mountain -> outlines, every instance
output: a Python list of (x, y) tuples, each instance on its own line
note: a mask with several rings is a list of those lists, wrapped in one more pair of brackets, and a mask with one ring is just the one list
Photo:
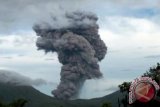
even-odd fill
[(112, 107), (118, 107), (118, 97), (123, 97), (121, 93), (118, 91), (106, 96), (100, 98), (88, 99), (89, 100), (85, 99), (69, 100), (71, 101), (65, 100), (58, 100), (52, 97), (46, 95), (40, 92), (31, 86), (15, 86), (17, 85), (6, 83), (8, 84), (0, 83), (0, 101), (7, 102), (5, 103), (12, 102), (14, 100), (21, 98), (26, 99), (28, 102), (25, 107), (101, 107), (102, 104), (106, 102), (108, 102), (112, 103)]

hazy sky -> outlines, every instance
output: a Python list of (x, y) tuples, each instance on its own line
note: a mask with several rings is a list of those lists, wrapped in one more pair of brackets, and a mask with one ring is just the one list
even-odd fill
[(101, 71), (104, 75), (102, 79), (96, 80), (87, 80), (81, 92), (80, 98), (90, 98), (103, 96), (114, 91), (118, 89), (116, 86), (124, 81), (129, 81), (141, 75), (152, 66), (159, 62), (160, 56), (160, 1), (158, 0), (78, 0), (19, 0), (0, 0), (0, 69), (3, 69), (16, 72), (27, 77), (31, 79), (35, 79), (40, 78), (50, 83), (52, 83), (40, 86), (36, 86), (36, 88), (45, 93), (50, 95), (51, 90), (57, 86), (59, 82), (60, 76), (60, 69), (61, 65), (58, 61), (56, 53), (50, 53), (46, 54), (42, 51), (37, 51), (37, 47), (35, 45), (36, 38), (37, 38), (35, 33), (32, 29), (33, 24), (40, 21), (49, 20), (50, 15), (57, 16), (62, 14), (67, 11), (77, 11), (75, 10), (89, 11), (93, 12), (97, 14), (99, 18), (98, 23), (100, 27), (99, 33), (104, 41), (108, 47), (108, 52), (104, 60), (100, 63), (101, 67)]

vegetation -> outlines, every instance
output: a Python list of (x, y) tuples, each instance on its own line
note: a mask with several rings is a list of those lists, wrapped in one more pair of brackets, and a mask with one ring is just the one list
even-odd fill
[[(123, 105), (123, 107), (127, 107), (128, 105), (128, 96), (129, 90), (131, 83), (132, 82), (123, 82), (122, 84), (118, 86), (120, 90), (120, 91), (123, 95), (123, 92), (125, 97), (120, 100), (118, 97), (118, 106), (120, 107), (122, 103)], [(160, 65), (158, 62), (157, 65), (153, 67), (150, 68), (149, 71), (145, 71), (147, 72), (143, 74), (142, 77), (149, 77), (156, 81), (159, 85), (160, 83)], [(135, 104), (131, 106), (133, 107), (140, 107), (145, 106), (147, 105), (143, 105), (139, 103), (135, 103)], [(153, 105), (157, 103), (155, 102), (149, 102), (153, 104), (150, 105)], [(160, 95), (160, 93), (157, 94)], [(160, 106), (159, 104), (158, 106)]]
[[(158, 62), (157, 65), (153, 67), (150, 68), (149, 71), (148, 71), (141, 76), (143, 77), (149, 77), (156, 81), (158, 83), (160, 83), (160, 65)], [(129, 92), (129, 88), (131, 84), (131, 82), (124, 82), (118, 86), (120, 90), (122, 93), (125, 92)]]
[(131, 82), (123, 82), (122, 84), (118, 86), (120, 90), (120, 92), (123, 92), (121, 93), (125, 92), (129, 92), (129, 88), (131, 84)]
[(152, 67), (148, 70), (150, 71), (148, 71), (141, 76), (145, 76), (150, 77), (158, 83), (160, 83), (160, 64), (158, 62), (157, 65), (158, 66)]
[(16, 100), (12, 102), (9, 104), (7, 104), (0, 102), (0, 107), (24, 107), (24, 106), (27, 102), (27, 100), (23, 99), (20, 99)]
[(102, 107), (112, 107), (111, 104), (111, 103), (106, 102), (102, 104)]

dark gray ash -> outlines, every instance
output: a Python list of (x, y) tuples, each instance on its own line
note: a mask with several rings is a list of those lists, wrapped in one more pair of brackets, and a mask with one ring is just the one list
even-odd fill
[(101, 39), (98, 33), (98, 28), (97, 21), (98, 19), (96, 15), (92, 13), (82, 12), (73, 12), (69, 13), (64, 14), (64, 20), (68, 23), (63, 26), (62, 22), (59, 28), (59, 26), (54, 26), (54, 22), (55, 22), (55, 24), (58, 19), (56, 17), (52, 17), (53, 19), (51, 23), (47, 22), (45, 23), (35, 24), (33, 28), (36, 33), (38, 37), (36, 44), (38, 48), (38, 49), (42, 49), (46, 52), (57, 52), (58, 56), (59, 62), (63, 64), (60, 75), (61, 75), (61, 81), (56, 90), (53, 90), (52, 93), (56, 98), (61, 99), (70, 99), (78, 97), (79, 92), (85, 81), (85, 80), (94, 78), (98, 78), (102, 77), (98, 63), (100, 61), (104, 58), (107, 51), (107, 47), (106, 47), (104, 42)]

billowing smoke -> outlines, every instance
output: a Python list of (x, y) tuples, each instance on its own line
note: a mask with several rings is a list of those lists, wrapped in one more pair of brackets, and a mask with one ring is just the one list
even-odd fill
[(56, 98), (61, 99), (69, 99), (76, 98), (79, 93), (79, 91), (86, 79), (98, 78), (102, 77), (98, 63), (98, 61), (101, 61), (105, 56), (107, 49), (107, 48), (104, 43), (100, 38), (99, 34), (98, 33), (98, 27), (97, 23), (96, 23), (98, 19), (96, 15), (92, 13), (82, 12), (73, 12), (71, 13), (66, 13), (63, 18), (65, 23), (59, 22), (57, 17), (52, 17), (52, 22), (36, 24), (33, 28), (39, 37), (38, 36), (37, 42), (36, 44), (39, 49), (43, 49), (47, 52), (57, 52), (58, 56), (59, 62), (63, 64), (60, 75), (61, 75), (61, 81), (56, 90), (53, 90), (52, 93)]
[(47, 82), (45, 80), (41, 79), (35, 79), (35, 80), (25, 76), (21, 75), (18, 73), (12, 71), (0, 70), (0, 83), (6, 83), (15, 85), (19, 85), (32, 86), (32, 85), (37, 86), (47, 84)]

